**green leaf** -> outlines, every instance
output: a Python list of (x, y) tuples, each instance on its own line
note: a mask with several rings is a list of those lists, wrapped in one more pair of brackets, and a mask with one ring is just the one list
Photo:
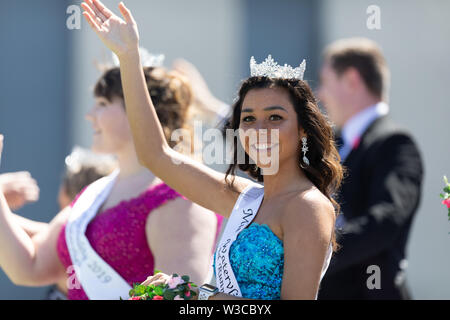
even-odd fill
[(155, 269), (154, 274), (155, 275), (159, 273), (162, 273), (162, 271)]
[(129, 296), (131, 296), (129, 297), (136, 296), (136, 292), (135, 292), (137, 287), (141, 286), (140, 285), (139, 283), (133, 283), (133, 290), (132, 288), (129, 292)]
[(146, 293), (147, 289), (147, 287), (145, 286), (139, 285), (135, 287), (134, 291), (134, 295), (136, 296), (140, 296)]
[(173, 300), (177, 294), (174, 291), (170, 290), (166, 290), (163, 295), (164, 299), (167, 300)]
[(183, 275), (185, 276), (180, 277), (187, 283), (188, 283), (190, 279), (189, 276)]
[(178, 278), (178, 274), (173, 274), (172, 277), (176, 278), (177, 276)]
[(164, 293), (162, 288), (160, 287), (156, 287), (154, 291), (155, 294), (160, 296), (164, 295), (162, 294)]

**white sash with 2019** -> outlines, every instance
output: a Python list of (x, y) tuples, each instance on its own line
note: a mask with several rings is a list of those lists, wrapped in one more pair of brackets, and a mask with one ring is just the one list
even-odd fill
[(86, 229), (90, 221), (95, 217), (100, 206), (104, 203), (112, 188), (119, 172), (118, 169), (110, 175), (96, 181), (87, 187), (74, 204), (71, 210), (65, 233), (67, 245), (77, 278), (89, 299), (94, 300), (117, 300), (121, 298), (127, 299), (129, 292), (132, 288), (116, 271), (99, 256), (91, 246), (85, 235)]

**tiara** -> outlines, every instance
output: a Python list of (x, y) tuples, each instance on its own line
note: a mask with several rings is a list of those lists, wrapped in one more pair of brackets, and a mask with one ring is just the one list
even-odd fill
[[(161, 54), (155, 55), (151, 53), (146, 49), (142, 47), (139, 48), (139, 53), (143, 68), (144, 67), (162, 67), (164, 63), (165, 58), (165, 54)], [(119, 67), (120, 63), (118, 58), (113, 52), (113, 62), (114, 66)]]
[(270, 54), (262, 64), (257, 64), (253, 56), (251, 57), (250, 62), (251, 77), (258, 76), (263, 76), (273, 78), (284, 78), (288, 79), (293, 78), (303, 80), (304, 73), (306, 68), (306, 62), (304, 59), (298, 68), (293, 68), (289, 65), (286, 64), (283, 66), (278, 65), (274, 60)]

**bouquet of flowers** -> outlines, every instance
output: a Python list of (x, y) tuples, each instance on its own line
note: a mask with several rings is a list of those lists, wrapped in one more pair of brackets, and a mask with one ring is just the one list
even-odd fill
[[(130, 297), (129, 300), (189, 300), (193, 298), (196, 294), (196, 292), (190, 289), (197, 286), (195, 284), (189, 281), (190, 280), (189, 276), (178, 276), (177, 274), (173, 274), (169, 279), (166, 284), (154, 285), (148, 285), (134, 284), (133, 289), (129, 293)], [(155, 274), (159, 272), (157, 271)]]
[(446, 176), (444, 176), (444, 181), (446, 185), (443, 190), (445, 192), (440, 194), (440, 197), (443, 199), (442, 204), (446, 205), (448, 209), (448, 216), (450, 221), (450, 184), (448, 181)]

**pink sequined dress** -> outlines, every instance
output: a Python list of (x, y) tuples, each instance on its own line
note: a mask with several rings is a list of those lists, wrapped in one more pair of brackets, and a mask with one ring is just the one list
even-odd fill
[[(91, 221), (86, 230), (86, 236), (92, 247), (106, 263), (110, 265), (131, 286), (135, 283), (141, 283), (154, 272), (154, 258), (148, 245), (147, 240), (145, 226), (148, 215), (156, 208), (168, 201), (182, 196), (164, 183), (162, 183), (148, 189), (137, 197), (129, 200), (123, 201), (114, 207), (106, 210)], [(59, 235), (57, 243), (57, 250), (59, 258), (66, 269), (72, 264), (65, 237), (65, 224)], [(68, 300), (89, 300), (83, 289), (68, 289)], [(217, 233), (219, 232), (222, 221), (221, 215), (217, 215)]]

